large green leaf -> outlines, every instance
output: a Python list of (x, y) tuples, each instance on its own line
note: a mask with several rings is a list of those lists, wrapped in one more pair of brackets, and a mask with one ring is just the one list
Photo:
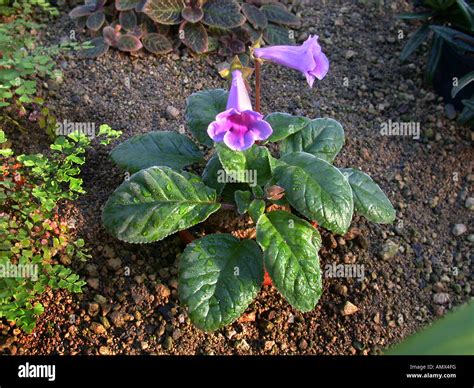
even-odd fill
[(218, 153), (214, 153), (207, 163), (202, 175), (203, 182), (208, 186), (215, 189), (217, 193), (217, 196), (221, 194), (226, 184), (223, 177), (225, 170), (224, 170), (217, 154)]
[(352, 191), (348, 181), (338, 169), (325, 161), (310, 154), (302, 152), (283, 155), (275, 172), (276, 184), (284, 188), (286, 193), (285, 197), (296, 210), (311, 220), (315, 220), (324, 227), (336, 233), (344, 234), (349, 228), (353, 213), (353, 202)]
[(340, 170), (347, 178), (352, 189), (355, 211), (360, 213), (373, 222), (382, 223), (391, 223), (395, 220), (396, 214), (395, 210), (389, 200), (377, 184), (373, 181), (371, 177), (360, 171), (351, 168), (341, 169)]
[(254, 199), (250, 204), (248, 210), (248, 212), (253, 221), (256, 223), (260, 217), (265, 211), (266, 205), (265, 206), (265, 201), (261, 199)]
[(185, 8), (186, 4), (185, 0), (148, 0), (143, 8), (143, 12), (154, 21), (161, 24), (170, 25), (179, 24), (183, 19), (181, 15), (181, 11)]
[(273, 132), (271, 136), (266, 140), (269, 142), (276, 142), (281, 140), (293, 134), (302, 130), (307, 125), (312, 121), (307, 118), (300, 116), (294, 116), (287, 113), (275, 112), (266, 116), (264, 119), (266, 121), (272, 126)]
[(240, 11), (240, 5), (236, 2), (232, 0), (207, 0), (203, 7), (204, 14), (202, 20), (203, 23), (211, 27), (215, 27), (225, 29), (232, 29), (241, 26), (245, 22), (245, 18)]
[(220, 208), (220, 204), (216, 203), (216, 191), (204, 185), (199, 177), (186, 172), (178, 173), (167, 167), (150, 167), (135, 174), (119, 186), (109, 198), (104, 208), (103, 215), (103, 222), (107, 230), (117, 238), (123, 241), (134, 243), (146, 243), (161, 240), (171, 234), (188, 228), (203, 221)]
[(221, 163), (227, 174), (235, 178), (239, 182), (246, 182), (252, 185), (263, 185), (271, 178), (272, 174), (270, 163), (270, 154), (267, 148), (262, 146), (254, 146), (244, 151), (234, 151), (229, 148), (223, 143), (216, 143), (215, 147)]
[(208, 146), (212, 146), (213, 142), (207, 133), (207, 129), (210, 123), (214, 121), (217, 114), (224, 111), (226, 107), (228, 95), (228, 91), (221, 89), (200, 91), (192, 94), (187, 98), (185, 118), (191, 132), (199, 142)]
[(400, 59), (403, 61), (407, 60), (421, 45), (427, 38), (430, 32), (429, 25), (425, 24), (420, 27), (413, 33), (408, 41), (405, 45), (400, 55)]
[(212, 331), (231, 323), (241, 315), (257, 295), (263, 281), (263, 268), (262, 253), (257, 244), (251, 240), (240, 240), (228, 234), (216, 234), (207, 236), (189, 244), (180, 258), (179, 279), (179, 291), (180, 299), (188, 306), (190, 319), (199, 328), (206, 331)]
[[(257, 241), (263, 249), (265, 268), (269, 273), (273, 283), (292, 306), (304, 312), (314, 309), (322, 293), (322, 279), (319, 259), (317, 253), (320, 246), (320, 240), (319, 233), (307, 222), (287, 212), (281, 211), (274, 211), (260, 216), (257, 225)], [(314, 245), (315, 240), (319, 245)]]
[(332, 119), (324, 118), (319, 118), (313, 120), (300, 131), (284, 139), (280, 146), (280, 150), (281, 154), (303, 151), (325, 160), (331, 164), (344, 145), (344, 131), (340, 123)]
[(474, 355), (474, 337), (473, 333), (474, 321), (474, 303), (461, 306), (450, 312), (445, 316), (427, 328), (404, 340), (387, 351), (386, 355), (470, 355)]
[(112, 150), (111, 157), (117, 165), (130, 172), (135, 172), (153, 166), (166, 166), (175, 169), (180, 170), (185, 166), (203, 160), (203, 156), (194, 142), (184, 135), (170, 131), (157, 131), (135, 136), (122, 143)]

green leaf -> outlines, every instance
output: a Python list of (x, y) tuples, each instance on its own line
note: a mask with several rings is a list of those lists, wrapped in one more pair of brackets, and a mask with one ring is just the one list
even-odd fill
[(302, 151), (309, 153), (326, 161), (332, 163), (344, 144), (344, 131), (340, 123), (335, 120), (326, 118), (319, 118), (310, 121), (302, 130), (284, 139), (280, 146), (280, 154), (285, 154)]
[(322, 293), (322, 278), (319, 260), (317, 253), (319, 247), (313, 244), (319, 234), (309, 223), (287, 212), (281, 211), (273, 211), (260, 217), (257, 224), (257, 240), (264, 252), (264, 261), (266, 270), (268, 271), (274, 285), (291, 305), (301, 311), (306, 312), (314, 309)]
[(458, 307), (428, 327), (424, 329), (391, 348), (384, 354), (391, 355), (470, 355), (474, 355), (474, 337), (472, 331), (474, 324), (474, 303), (471, 302), (462, 306)]
[(429, 56), (427, 65), (426, 74), (426, 79), (429, 84), (432, 84), (441, 56), (442, 51), (443, 41), (438, 35), (434, 35)]
[(237, 209), (239, 214), (243, 215), (244, 214), (248, 211), (252, 198), (252, 193), (248, 191), (237, 190), (234, 194), (235, 202), (237, 205)]
[(411, 13), (403, 13), (396, 16), (396, 18), (404, 20), (424, 20), (428, 19), (433, 16), (435, 16), (435, 12), (427, 11), (429, 12)]
[(115, 0), (115, 5), (117, 10), (120, 11), (126, 11), (134, 9), (140, 2), (142, 0)]
[(87, 48), (81, 51), (81, 55), (86, 58), (95, 58), (99, 57), (103, 55), (108, 51), (109, 47), (109, 45), (105, 43), (104, 38), (102, 37), (98, 37), (93, 39), (89, 42), (90, 47)]
[(257, 222), (260, 217), (265, 211), (265, 201), (261, 199), (254, 199), (250, 204), (248, 210), (250, 216), (255, 223), (257, 223)]
[(264, 5), (260, 8), (263, 13), (269, 21), (274, 23), (292, 26), (299, 26), (301, 21), (297, 17), (287, 10), (285, 6), (280, 3), (274, 3), (272, 4), (268, 4)]
[(117, 44), (117, 48), (122, 51), (127, 52), (133, 52), (137, 51), (143, 47), (141, 41), (135, 36), (128, 33), (127, 34), (121, 35), (118, 40)]
[(157, 131), (135, 136), (122, 143), (112, 150), (110, 155), (116, 164), (128, 171), (133, 173), (152, 166), (166, 166), (175, 169), (180, 170), (185, 166), (203, 160), (203, 156), (194, 142), (184, 135), (170, 131)]
[(203, 53), (207, 52), (208, 48), (208, 35), (205, 27), (200, 23), (191, 23), (186, 21), (181, 24), (180, 28), (180, 32), (182, 32), (183, 39), (182, 40), (185, 45), (190, 48), (197, 53)]
[(213, 331), (234, 321), (243, 313), (256, 296), (263, 282), (263, 267), (262, 254), (257, 244), (251, 240), (240, 240), (228, 234), (216, 234), (207, 236), (189, 244), (180, 258), (179, 279), (179, 290), (180, 300), (188, 306), (189, 315), (193, 323), (199, 328), (206, 331)]
[(308, 125), (311, 121), (310, 119), (300, 116), (295, 116), (285, 113), (275, 112), (266, 116), (264, 119), (266, 121), (272, 126), (273, 132), (271, 136), (267, 140), (267, 142), (276, 142), (281, 140), (295, 133), (300, 131)]
[(254, 146), (244, 151), (234, 151), (229, 148), (223, 143), (216, 143), (215, 146), (220, 161), (226, 172), (229, 176), (233, 177), (236, 182), (244, 182), (248, 183), (252, 186), (259, 185), (263, 185), (271, 178), (272, 174), (270, 163), (270, 154), (267, 148), (262, 146)]
[(263, 12), (253, 4), (245, 3), (242, 6), (242, 10), (247, 19), (254, 28), (259, 29), (264, 29), (268, 26), (268, 22), (267, 18)]
[(218, 196), (221, 194), (226, 184), (222, 178), (221, 174), (226, 170), (224, 170), (217, 154), (215, 152), (212, 156), (207, 163), (202, 175), (203, 182), (209, 187), (214, 188), (216, 191)]
[(155, 22), (162, 24), (168, 25), (172, 25), (181, 23), (182, 19), (181, 12), (185, 7), (186, 5), (184, 0), (148, 0), (143, 8), (143, 12)]
[(469, 35), (448, 27), (434, 25), (430, 27), (435, 33), (447, 42), (455, 46), (459, 50), (470, 52), (474, 52), (474, 47), (473, 40), (472, 36)]
[(290, 31), (286, 28), (275, 24), (269, 23), (267, 27), (263, 31), (263, 37), (266, 43), (270, 45), (295, 45), (294, 39), (290, 37)]
[(430, 32), (430, 28), (428, 24), (424, 24), (413, 33), (408, 41), (405, 45), (400, 55), (400, 59), (405, 62), (421, 45), (427, 38)]
[(86, 24), (89, 29), (93, 31), (98, 31), (102, 26), (105, 20), (105, 16), (104, 12), (100, 11), (95, 12), (89, 16), (88, 16)]
[(188, 6), (182, 10), (181, 14), (184, 19), (192, 23), (196, 23), (202, 20), (204, 14), (202, 8), (195, 8)]
[(167, 167), (150, 167), (131, 176), (130, 179), (121, 184), (109, 198), (104, 208), (102, 219), (107, 230), (117, 238), (123, 241), (134, 243), (146, 243), (161, 240), (177, 231), (186, 229), (205, 220), (220, 208), (220, 204), (216, 203), (216, 195), (215, 190), (205, 186), (199, 177), (186, 172), (178, 173)]
[(349, 228), (353, 213), (353, 201), (351, 188), (347, 180), (339, 170), (327, 162), (308, 153), (298, 152), (283, 156), (280, 160), (287, 165), (279, 165), (275, 170), (276, 185), (285, 188), (285, 197), (294, 208), (310, 220), (315, 220), (325, 228), (339, 234), (344, 234)]
[(157, 54), (164, 54), (169, 52), (173, 50), (172, 42), (164, 35), (157, 33), (149, 33), (144, 35), (142, 39), (142, 43), (146, 50), (152, 53)]
[(472, 72), (466, 74), (458, 80), (458, 85), (454, 87), (453, 87), (451, 95), (454, 99), (458, 93), (466, 86), (470, 83), (474, 81), (474, 71), (470, 71)]
[(192, 94), (187, 98), (186, 107), (185, 118), (192, 134), (199, 142), (208, 146), (212, 146), (214, 141), (208, 136), (207, 131), (209, 124), (215, 120), (216, 115), (224, 111), (226, 107), (228, 95), (228, 91), (221, 89), (215, 89), (211, 90), (200, 91)]
[(474, 23), (474, 8), (471, 8), (471, 4), (470, 6), (465, 0), (456, 0), (456, 2), (461, 12), (461, 13), (467, 22), (471, 29)]
[(377, 184), (366, 174), (360, 171), (349, 168), (339, 170), (347, 177), (353, 193), (355, 211), (360, 213), (372, 221), (378, 223), (391, 223), (395, 220), (396, 214), (395, 210), (389, 200)]
[(207, 0), (203, 6), (203, 10), (204, 14), (201, 22), (211, 27), (215, 27), (225, 29), (232, 29), (241, 26), (245, 21), (245, 17), (240, 12), (240, 7), (238, 3), (232, 0)]
[(121, 26), (124, 30), (129, 31), (133, 30), (137, 25), (137, 17), (134, 11), (130, 10), (131, 11), (124, 11), (120, 12), (119, 17), (119, 22)]

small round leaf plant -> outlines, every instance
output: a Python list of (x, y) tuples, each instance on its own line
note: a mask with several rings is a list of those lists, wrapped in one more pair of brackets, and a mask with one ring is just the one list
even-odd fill
[[(185, 117), (189, 130), (197, 141), (214, 149), (207, 162), (196, 144), (185, 135), (171, 131), (159, 131), (133, 137), (112, 150), (110, 158), (133, 175), (118, 187), (108, 200), (103, 210), (103, 222), (107, 230), (120, 240), (131, 243), (151, 243), (200, 223), (221, 209), (233, 209), (240, 214), (248, 213), (256, 226), (256, 239), (239, 239), (227, 233), (210, 234), (189, 243), (180, 258), (179, 277), (179, 299), (187, 305), (192, 322), (202, 330), (212, 331), (231, 323), (242, 314), (257, 295), (266, 277), (270, 277), (272, 283), (293, 307), (303, 312), (313, 310), (322, 294), (322, 275), (318, 255), (322, 240), (315, 224), (337, 234), (345, 234), (349, 227), (355, 210), (374, 222), (391, 223), (395, 218), (395, 210), (378, 185), (366, 174), (356, 169), (334, 167), (333, 162), (344, 143), (344, 130), (338, 122), (329, 118), (314, 119), (277, 112), (265, 116), (259, 112), (260, 65), (267, 60), (301, 71), (311, 86), (316, 79), (323, 79), (330, 67), (315, 35), (299, 46), (271, 46), (252, 49), (256, 76), (256, 110), (252, 106), (245, 80), (254, 72), (234, 60), (227, 72), (231, 81), (230, 92), (221, 89), (200, 91), (188, 97)], [(196, 162), (206, 163), (202, 177), (182, 169)], [(279, 142), (279, 158), (274, 157), (266, 146), (272, 142)]]

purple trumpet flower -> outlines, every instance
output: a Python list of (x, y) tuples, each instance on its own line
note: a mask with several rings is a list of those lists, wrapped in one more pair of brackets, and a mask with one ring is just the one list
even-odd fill
[(329, 60), (323, 52), (318, 42), (318, 36), (310, 36), (301, 46), (289, 46), (281, 45), (254, 49), (254, 56), (257, 58), (268, 60), (279, 64), (302, 72), (306, 77), (308, 83), (312, 88), (315, 78), (322, 80), (326, 75), (329, 69)]
[(223, 142), (231, 149), (237, 151), (242, 151), (251, 147), (256, 140), (265, 140), (271, 135), (273, 131), (269, 123), (263, 120), (263, 115), (257, 112), (252, 110), (252, 105), (240, 70), (234, 70), (232, 73), (232, 82), (227, 103), (226, 110), (220, 113), (216, 116), (216, 120), (209, 124), (207, 131), (209, 136), (216, 142)]

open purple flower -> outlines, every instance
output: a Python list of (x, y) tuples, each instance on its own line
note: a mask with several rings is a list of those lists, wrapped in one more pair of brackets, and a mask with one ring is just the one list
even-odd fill
[(254, 56), (257, 58), (268, 60), (299, 71), (305, 75), (311, 88), (316, 77), (321, 81), (326, 75), (329, 69), (329, 60), (323, 52), (318, 42), (318, 36), (310, 36), (301, 46), (289, 46), (281, 45), (254, 49)]
[(263, 115), (252, 110), (251, 102), (240, 70), (234, 70), (232, 73), (232, 82), (227, 103), (226, 110), (218, 114), (215, 121), (209, 124), (207, 131), (209, 136), (216, 142), (223, 142), (231, 149), (237, 151), (242, 151), (251, 147), (256, 140), (265, 140), (271, 135), (273, 131), (269, 123), (263, 120)]

